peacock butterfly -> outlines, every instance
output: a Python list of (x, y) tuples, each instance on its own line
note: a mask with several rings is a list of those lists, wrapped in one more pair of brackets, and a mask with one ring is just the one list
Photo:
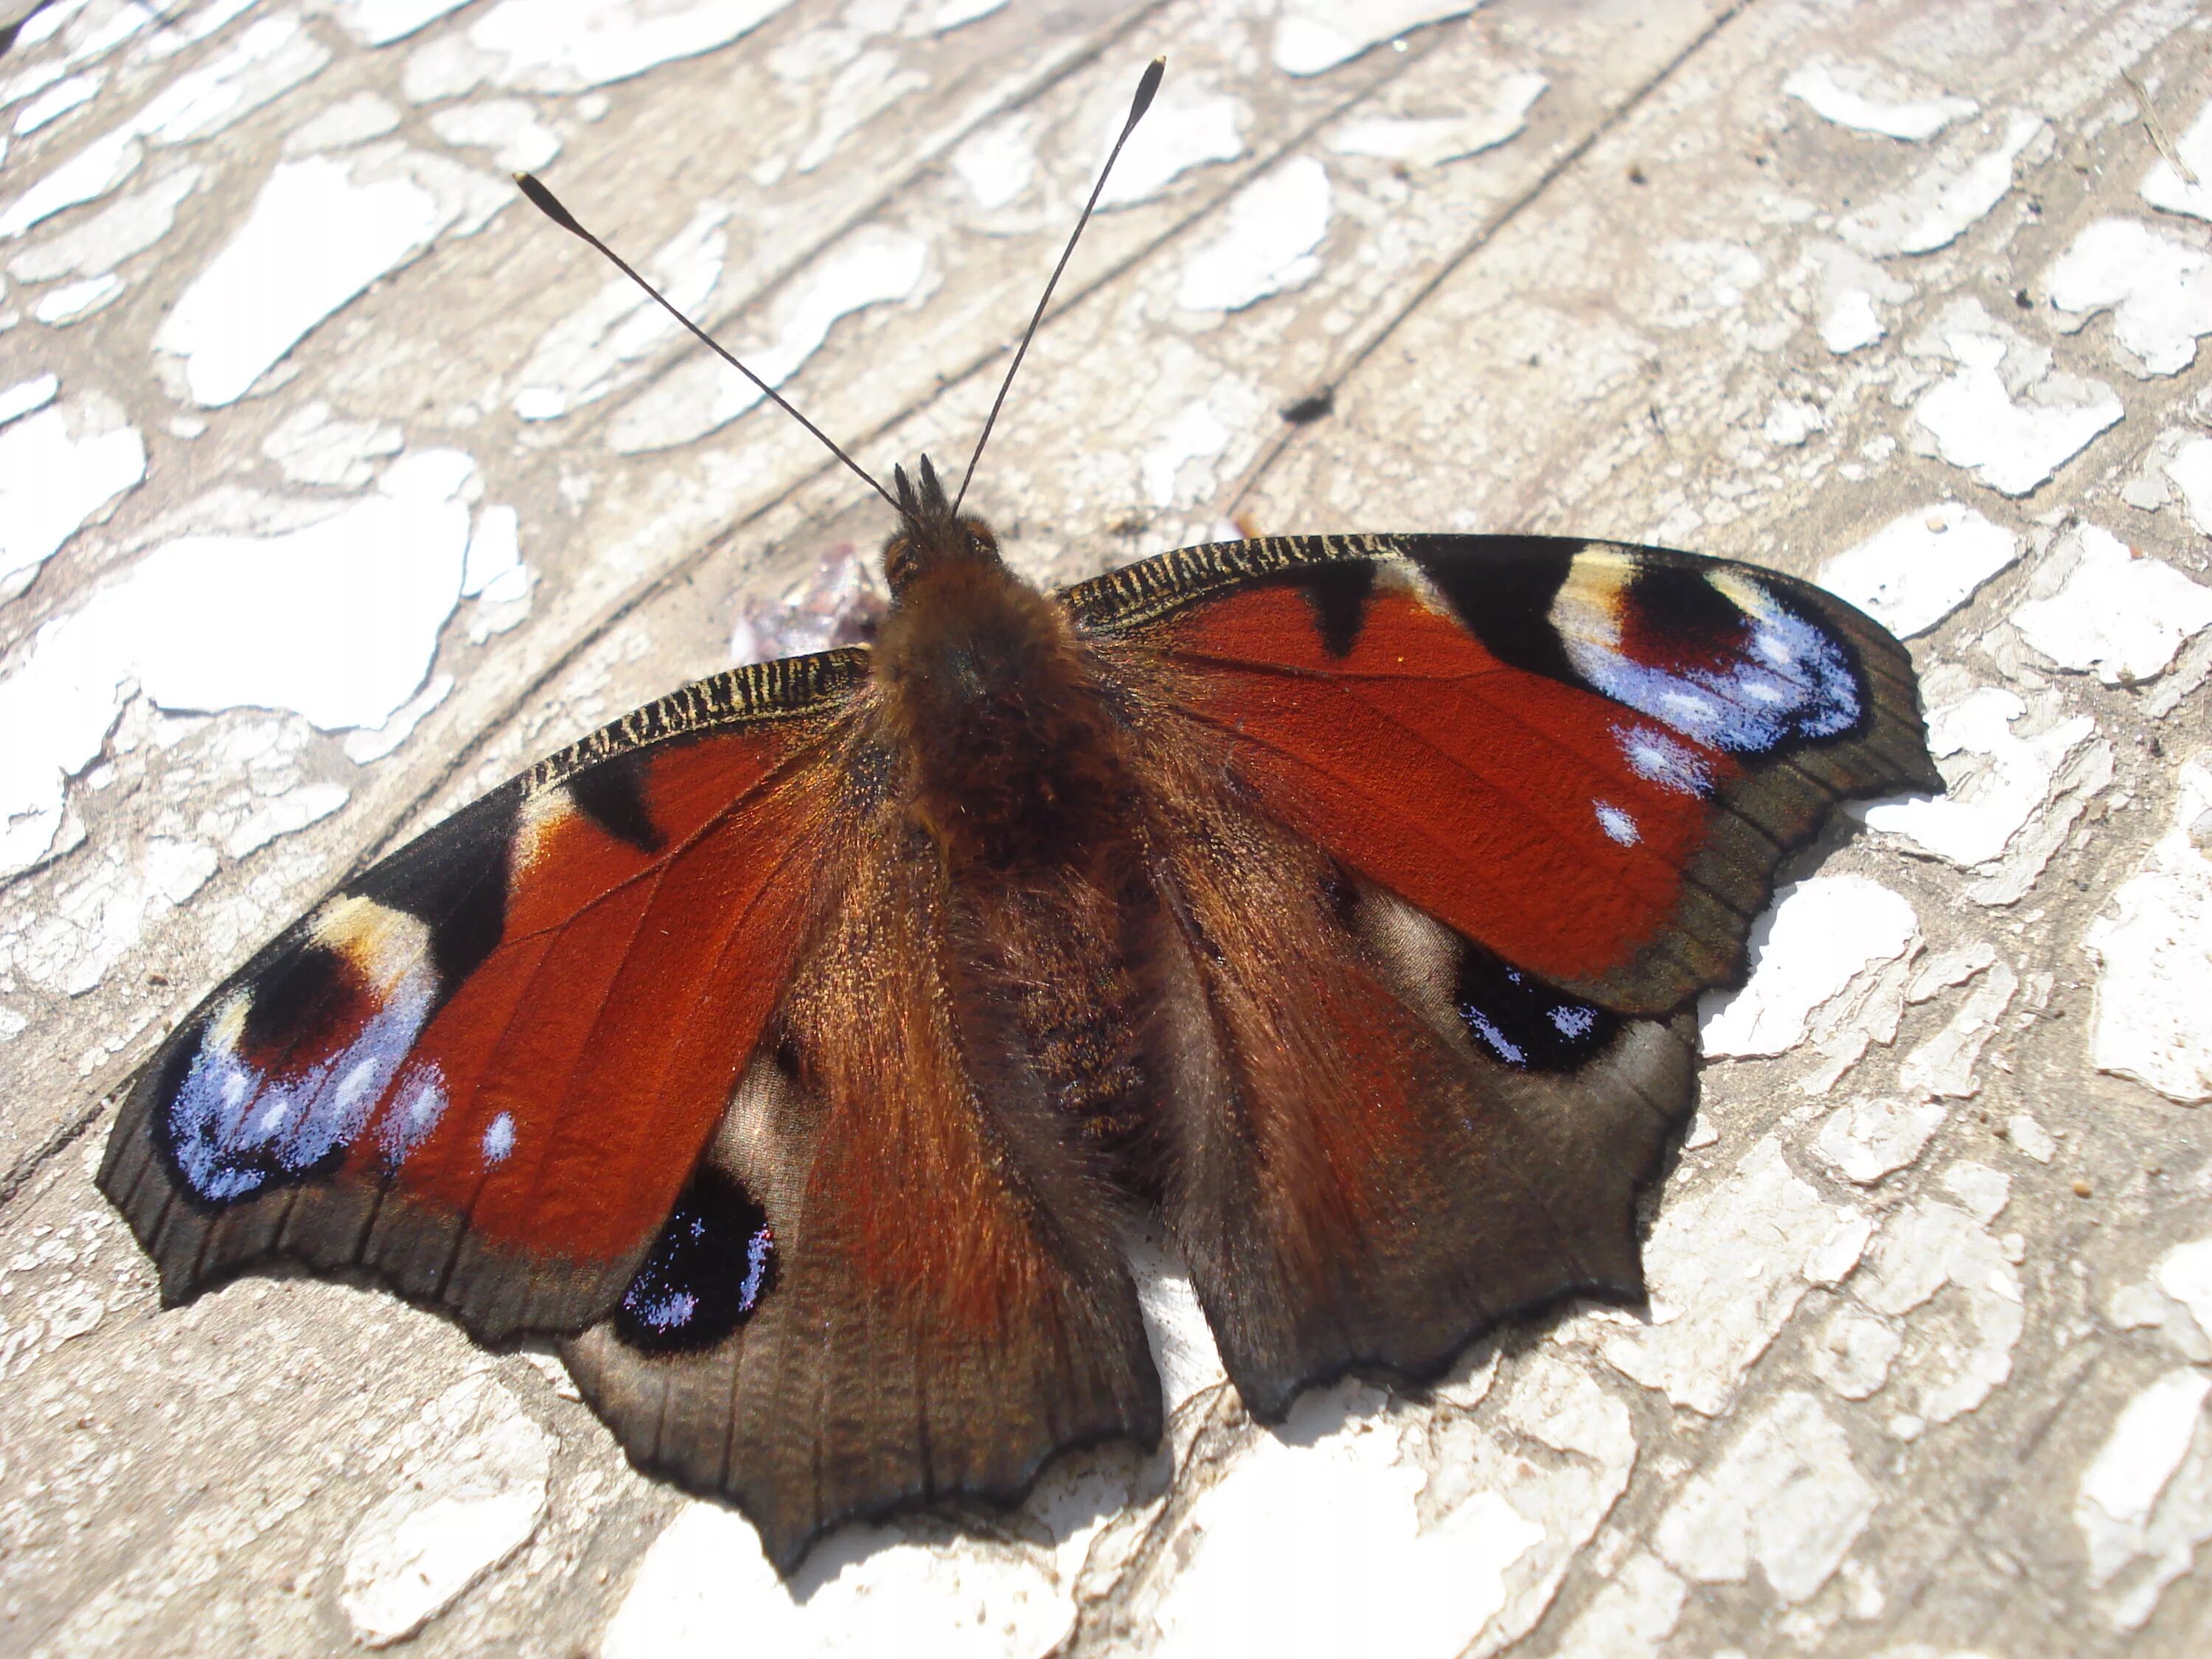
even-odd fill
[[(1425, 534), (1267, 537), (1182, 549), (1048, 596), (1021, 580), (925, 459), (896, 478), (884, 566), (893, 603), (874, 642), (737, 669), (688, 685), (555, 754), (338, 889), (219, 988), (159, 1048), (124, 1100), (99, 1176), (179, 1302), (272, 1257), (374, 1277), (490, 1343), (552, 1337), (586, 1397), (641, 1468), (742, 1507), (782, 1571), (837, 1523), (963, 1495), (1016, 1500), (1056, 1453), (1106, 1439), (1157, 1440), (1163, 1406), (1119, 1230), (1149, 1210), (1181, 1250), (1230, 1376), (1255, 1417), (1279, 1419), (1300, 1390), (1354, 1368), (1428, 1378), (1485, 1328), (1569, 1296), (1640, 1297), (1636, 1203), (1694, 1100), (1697, 994), (1735, 981), (1779, 866), (1845, 799), (1937, 788), (1906, 652), (1850, 605), (1784, 574), (1678, 551), (1540, 537)], [(531, 199), (597, 246), (538, 183)], [(1141, 82), (1124, 141), (1159, 82), (1157, 62)]]

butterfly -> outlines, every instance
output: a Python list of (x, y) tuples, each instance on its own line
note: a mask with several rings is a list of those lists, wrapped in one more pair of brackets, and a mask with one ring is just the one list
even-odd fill
[(1480, 1332), (1569, 1297), (1640, 1297), (1637, 1206), (1695, 1100), (1698, 994), (1741, 981), (1747, 937), (1784, 863), (1845, 799), (1939, 788), (1905, 648), (1849, 604), (1784, 574), (1679, 551), (1549, 537), (1425, 534), (1258, 537), (1174, 550), (1048, 595), (1024, 581), (926, 459), (896, 477), (883, 569), (893, 603), (872, 643), (730, 670), (684, 686), (545, 759), (342, 885), (222, 984), (163, 1042), (123, 1100), (99, 1176), (178, 1303), (272, 1258), (374, 1279), (494, 1345), (551, 1338), (587, 1401), (641, 1468), (741, 1507), (783, 1571), (837, 1524), (962, 1497), (1015, 1502), (1054, 1455), (1098, 1442), (1157, 1442), (1163, 1403), (1123, 1241), (1132, 1217), (1153, 1216), (1182, 1255), (1230, 1378), (1255, 1418), (1279, 1420), (1300, 1391), (1352, 1370), (1432, 1378)]

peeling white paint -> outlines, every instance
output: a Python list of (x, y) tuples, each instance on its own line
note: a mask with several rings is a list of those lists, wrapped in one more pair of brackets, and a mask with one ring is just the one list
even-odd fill
[(1947, 501), (1899, 515), (1865, 541), (1822, 563), (1815, 578), (1822, 586), (1860, 607), (1902, 639), (1927, 632), (1968, 601), (1984, 583), (2017, 561), (2021, 545), (2016, 535), (1957, 501)]
[(1829, 1115), (1814, 1141), (1821, 1158), (1855, 1184), (1870, 1185), (1917, 1160), (1929, 1138), (1945, 1121), (1946, 1111), (1939, 1103), (1866, 1097), (1850, 1102)]
[(1433, 117), (1376, 116), (1351, 118), (1332, 129), (1323, 142), (1331, 153), (1372, 157), (1419, 167), (1434, 167), (1506, 143), (1525, 130), (1529, 112), (1550, 86), (1547, 77), (1531, 71), (1505, 75), (1485, 91), (1481, 106), (1468, 112)]
[(1243, 188), (1226, 205), (1224, 229), (1186, 258), (1176, 291), (1175, 304), (1186, 310), (1232, 312), (1304, 284), (1320, 271), (1320, 261), (1314, 252), (1327, 234), (1332, 213), (1332, 187), (1325, 166), (1311, 156), (1297, 156)]
[(1923, 393), (1914, 407), (1916, 423), (1932, 443), (1932, 452), (2001, 493), (2018, 497), (2033, 490), (2125, 412), (2119, 399), (2106, 384), (2057, 373), (2048, 349), (2027, 345), (2014, 333), (1996, 324), (1977, 301), (1969, 298), (1949, 305), (1925, 339), (1959, 366), (1954, 373)]
[(1968, 1098), (1978, 1092), (1980, 1085), (1973, 1070), (1988, 1042), (1996, 1035), (1998, 1023), (2018, 988), (2018, 975), (2010, 963), (2000, 957), (1991, 962), (1945, 1027), (1904, 1057), (1897, 1073), (1900, 1088), (1931, 1099)]
[(2154, 556), (2141, 554), (2099, 526), (2083, 523), (2062, 539), (2031, 586), (2036, 596), (2016, 609), (2011, 620), (2027, 642), (2060, 667), (2095, 674), (2108, 685), (2148, 679), (2169, 668), (2184, 643), (2212, 624), (2212, 591)]
[(2212, 1005), (2212, 860), (2205, 855), (2212, 840), (2212, 768), (2198, 758), (2180, 768), (2175, 807), (2168, 827), (2088, 930), (2084, 945), (2099, 965), (2090, 1050), (2096, 1069), (2136, 1080), (2178, 1102), (2212, 1101), (2212, 1025), (2204, 1016)]
[(2087, 225), (2047, 270), (2043, 281), (2053, 306), (2083, 320), (2098, 310), (2113, 311), (2112, 339), (2119, 362), (2139, 378), (2177, 374), (2196, 360), (2197, 337), (2212, 333), (2212, 256), (2132, 219), (2106, 217)]
[(353, 38), (369, 46), (382, 46), (401, 40), (438, 19), (462, 8), (470, 0), (335, 0), (331, 8), (338, 22)]
[[(125, 422), (120, 406), (101, 394), (88, 394), (12, 417), (0, 432), (0, 598), (21, 591), (25, 580), (77, 532), (145, 478), (147, 452), (137, 429)], [(43, 385), (50, 398), (59, 382), (51, 374), (11, 387), (6, 397), (20, 400)]]
[(528, 1541), (546, 1514), (551, 1459), (557, 1442), (526, 1413), (505, 1387), (481, 1373), (455, 1384), (424, 1411), (422, 1447), (403, 1462), (400, 1486), (363, 1516), (346, 1543), (340, 1600), (358, 1639), (372, 1648), (387, 1645), (414, 1633)]
[(1965, 161), (1942, 160), (1928, 166), (1905, 185), (1839, 221), (1837, 234), (1863, 252), (1878, 257), (1926, 253), (1945, 247), (1987, 216), (2012, 188), (2014, 162), (2045, 130), (2045, 124), (2035, 114), (2015, 113), (2007, 118), (2003, 133), (1990, 149)]
[(0, 873), (24, 868), (46, 856), (63, 823), (64, 779), (91, 763), (134, 682), (164, 708), (209, 710), (240, 707), (290, 708), (326, 729), (380, 726), (413, 696), (428, 672), (440, 629), (457, 603), (470, 515), (459, 496), (473, 472), (465, 457), (433, 450), (387, 468), (381, 492), (282, 535), (187, 535), (154, 550), (121, 580), (96, 592), (81, 609), (41, 627), (29, 657), (0, 684)]
[(1802, 1603), (1829, 1581), (1875, 1513), (1878, 1494), (1855, 1466), (1848, 1437), (1814, 1395), (1793, 1390), (1784, 1394), (1743, 1431), (1719, 1459), (1686, 1482), (1661, 1518), (1652, 1537), (1656, 1551), (1686, 1577), (1700, 1583), (1744, 1583), (1754, 1562), (1781, 1601)]
[[(540, 339), (520, 373), (520, 386), (512, 401), (515, 413), (526, 421), (555, 420), (599, 399), (634, 377), (634, 366), (657, 356), (666, 344), (683, 332), (679, 325), (625, 276), (608, 277), (590, 301), (556, 323)], [(721, 276), (728, 252), (728, 207), (710, 201), (699, 205), (684, 228), (640, 264), (646, 274), (678, 309), (694, 316), (702, 313)]]
[[(1907, 1389), (1911, 1410), (1892, 1427), (1909, 1437), (1975, 1409), (2010, 1377), (2012, 1355), (2026, 1324), (2019, 1272), (1987, 1225), (2005, 1197), (2003, 1187), (1980, 1181), (1977, 1174), (1960, 1184), (1972, 1209), (1931, 1199), (1917, 1200), (1884, 1224), (1849, 1286), (1850, 1294), (1870, 1311), (1908, 1322), (1897, 1387)], [(1939, 1304), (1935, 1299), (1948, 1290), (1956, 1293)]]
[(489, 150), (495, 166), (506, 172), (532, 171), (544, 167), (559, 155), (562, 143), (557, 134), (538, 119), (535, 106), (521, 99), (493, 99), (441, 110), (429, 118), (432, 130), (450, 145)]
[(1619, 1568), (1570, 1626), (1553, 1651), (1553, 1659), (1654, 1659), (1677, 1625), (1687, 1593), (1683, 1581), (1652, 1555), (1640, 1552)]
[(1701, 1193), (1668, 1198), (1644, 1249), (1650, 1302), (1649, 1324), (1607, 1332), (1600, 1346), (1606, 1362), (1638, 1383), (1664, 1392), (1673, 1403), (1715, 1417), (1729, 1409), (1741, 1376), (1768, 1347), (1813, 1283), (1832, 1283), (1849, 1274), (1871, 1231), (1867, 1218), (1849, 1206), (1832, 1206), (1788, 1167), (1778, 1139), (1769, 1135), (1754, 1146), (1722, 1182)]
[(2191, 525), (2200, 533), (2212, 538), (2212, 439), (2198, 437), (2181, 441), (2163, 466), (2164, 475), (2180, 493), (2183, 507)]
[(125, 288), (121, 279), (111, 274), (105, 274), (48, 290), (32, 309), (33, 319), (50, 327), (67, 326), (99, 312), (120, 296)]
[(354, 147), (391, 132), (398, 126), (403, 116), (398, 107), (373, 92), (362, 91), (328, 106), (287, 133), (280, 152), (289, 157)]
[(1957, 120), (1978, 112), (1979, 104), (1971, 99), (1945, 94), (1920, 100), (1885, 96), (1880, 72), (1868, 65), (1814, 63), (1796, 70), (1781, 84), (1783, 93), (1801, 101), (1827, 121), (1854, 130), (1911, 142), (1925, 142)]
[(1748, 1057), (1785, 1054), (1804, 1039), (1813, 1012), (1842, 991), (1868, 965), (1902, 957), (1918, 933), (1913, 908), (1900, 895), (1863, 876), (1815, 877), (1785, 887), (1752, 930), (1748, 945), (1753, 974), (1743, 988), (1733, 993), (1709, 993), (1699, 1001), (1703, 1051), (1709, 1056)]
[[(930, 267), (927, 245), (917, 236), (878, 226), (863, 226), (828, 250), (774, 301), (758, 333), (743, 322), (722, 335), (739, 359), (770, 386), (781, 388), (820, 348), (841, 319), (880, 306), (914, 301), (924, 290)], [(672, 447), (711, 433), (735, 420), (764, 400), (757, 386), (710, 355), (693, 355), (634, 398), (610, 423), (607, 443), (617, 453), (638, 453)]]
[(1192, 464), (1218, 458), (1229, 442), (1231, 434), (1208, 403), (1201, 399), (1182, 410), (1168, 424), (1158, 442), (1142, 455), (1139, 469), (1146, 499), (1155, 507), (1195, 504), (1211, 493), (1214, 480), (1211, 468), (1194, 469), (1186, 487), (1178, 483)]
[(1843, 1399), (1868, 1399), (1883, 1387), (1903, 1346), (1903, 1338), (1895, 1322), (1869, 1313), (1848, 1302), (1838, 1307), (1819, 1333), (1808, 1352), (1808, 1362), (1814, 1375)]
[(700, 55), (729, 45), (786, 9), (792, 0), (503, 0), (477, 14), (464, 30), (441, 34), (414, 50), (406, 64), (402, 82), (405, 96), (418, 103), (459, 96), (486, 82), (508, 90), (539, 93), (574, 93), (626, 80), (666, 63)]
[(647, 1550), (635, 1581), (609, 1624), (600, 1650), (606, 1659), (700, 1659), (728, 1653), (732, 1633), (741, 1633), (747, 1652), (766, 1656), (957, 1652), (981, 1659), (1040, 1659), (1069, 1634), (1075, 1610), (1047, 1556), (962, 1538), (947, 1545), (906, 1535), (896, 1528), (848, 1528), (818, 1546), (791, 1585), (779, 1578), (761, 1552), (757, 1533), (742, 1516), (717, 1504), (693, 1503), (685, 1507)]
[(313, 329), (374, 283), (407, 265), (444, 236), (472, 234), (507, 204), (511, 192), (484, 175), (392, 142), (356, 152), (343, 159), (318, 155), (279, 163), (233, 238), (181, 295), (155, 337), (156, 349), (181, 360), (184, 383), (191, 401), (205, 408), (234, 403)]
[(978, 208), (991, 213), (1005, 208), (1018, 199), (1034, 182), (1039, 168), (1036, 117), (1028, 112), (1018, 112), (969, 134), (951, 153), (951, 166)]
[(2203, 1371), (2185, 1367), (2167, 1371), (2136, 1393), (2119, 1413), (2106, 1439), (2082, 1475), (2072, 1515), (2087, 1547), (2090, 1585), (2106, 1591), (2105, 1609), (2113, 1628), (2125, 1632), (2148, 1622), (2166, 1586), (2191, 1568), (2197, 1545), (2212, 1537), (2212, 1419), (2203, 1408), (2212, 1382)]
[(376, 462), (402, 451), (404, 435), (396, 423), (371, 421), (349, 421), (335, 416), (328, 404), (315, 399), (301, 405), (270, 433), (262, 444), (262, 453), (276, 462), (285, 478), (292, 483), (359, 489), (374, 477)]
[(1251, 122), (1250, 110), (1242, 99), (1195, 76), (1178, 82), (1170, 76), (1146, 118), (1131, 136), (1098, 200), (1101, 211), (1157, 198), (1176, 178), (1194, 167), (1237, 160), (1248, 151), (1243, 132)]
[(2163, 156), (2158, 158), (2144, 174), (2138, 191), (2144, 202), (2163, 210), (2212, 221), (2212, 101), (2207, 101), (2190, 125), (2174, 141), (2177, 152), (2196, 178), (2194, 184), (2184, 179)]
[(21, 282), (40, 283), (67, 276), (97, 276), (111, 271), (124, 260), (157, 244), (173, 228), (177, 208), (206, 176), (203, 168), (187, 162), (173, 167), (145, 185), (62, 231), (26, 246), (9, 261), (9, 273)]
[(1474, 7), (1448, 0), (1363, 0), (1349, 6), (1340, 0), (1279, 0), (1271, 50), (1273, 65), (1284, 73), (1301, 76), (1320, 74), (1413, 28), (1465, 15)]

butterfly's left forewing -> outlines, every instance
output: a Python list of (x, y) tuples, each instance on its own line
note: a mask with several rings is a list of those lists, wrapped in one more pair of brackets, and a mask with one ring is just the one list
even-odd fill
[(1843, 603), (1776, 574), (1687, 555), (1540, 538), (1293, 538), (1190, 549), (1109, 574), (1064, 596), (1137, 740), (1154, 879), (1168, 898), (1155, 945), (1166, 1212), (1238, 1389), (1261, 1416), (1279, 1415), (1298, 1389), (1356, 1364), (1431, 1373), (1480, 1327), (1569, 1291), (1640, 1291), (1633, 1206), (1695, 1096), (1693, 995), (1741, 974), (1746, 937), (1784, 860), (1842, 799), (1941, 786), (1928, 759), (1909, 662), (1897, 643)]
[(125, 1097), (99, 1178), (159, 1267), (165, 1299), (176, 1303), (267, 1257), (364, 1272), (451, 1312), (479, 1337), (579, 1327), (613, 1304), (659, 1231), (788, 981), (840, 796), (839, 764), (866, 654), (842, 653), (737, 671), (688, 687), (534, 768), (344, 884), (211, 995), (163, 1045)]

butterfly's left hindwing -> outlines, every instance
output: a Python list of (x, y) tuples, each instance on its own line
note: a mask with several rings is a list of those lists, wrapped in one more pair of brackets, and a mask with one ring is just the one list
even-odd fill
[(172, 1035), (131, 1089), (99, 1177), (160, 1268), (165, 1299), (176, 1303), (265, 1257), (371, 1273), (409, 1296), (447, 1308), (479, 1336), (579, 1327), (611, 1308), (661, 1229), (787, 980), (838, 793), (840, 716), (866, 659), (836, 653), (720, 676), (674, 694), (479, 800), (339, 889), (224, 984)]

